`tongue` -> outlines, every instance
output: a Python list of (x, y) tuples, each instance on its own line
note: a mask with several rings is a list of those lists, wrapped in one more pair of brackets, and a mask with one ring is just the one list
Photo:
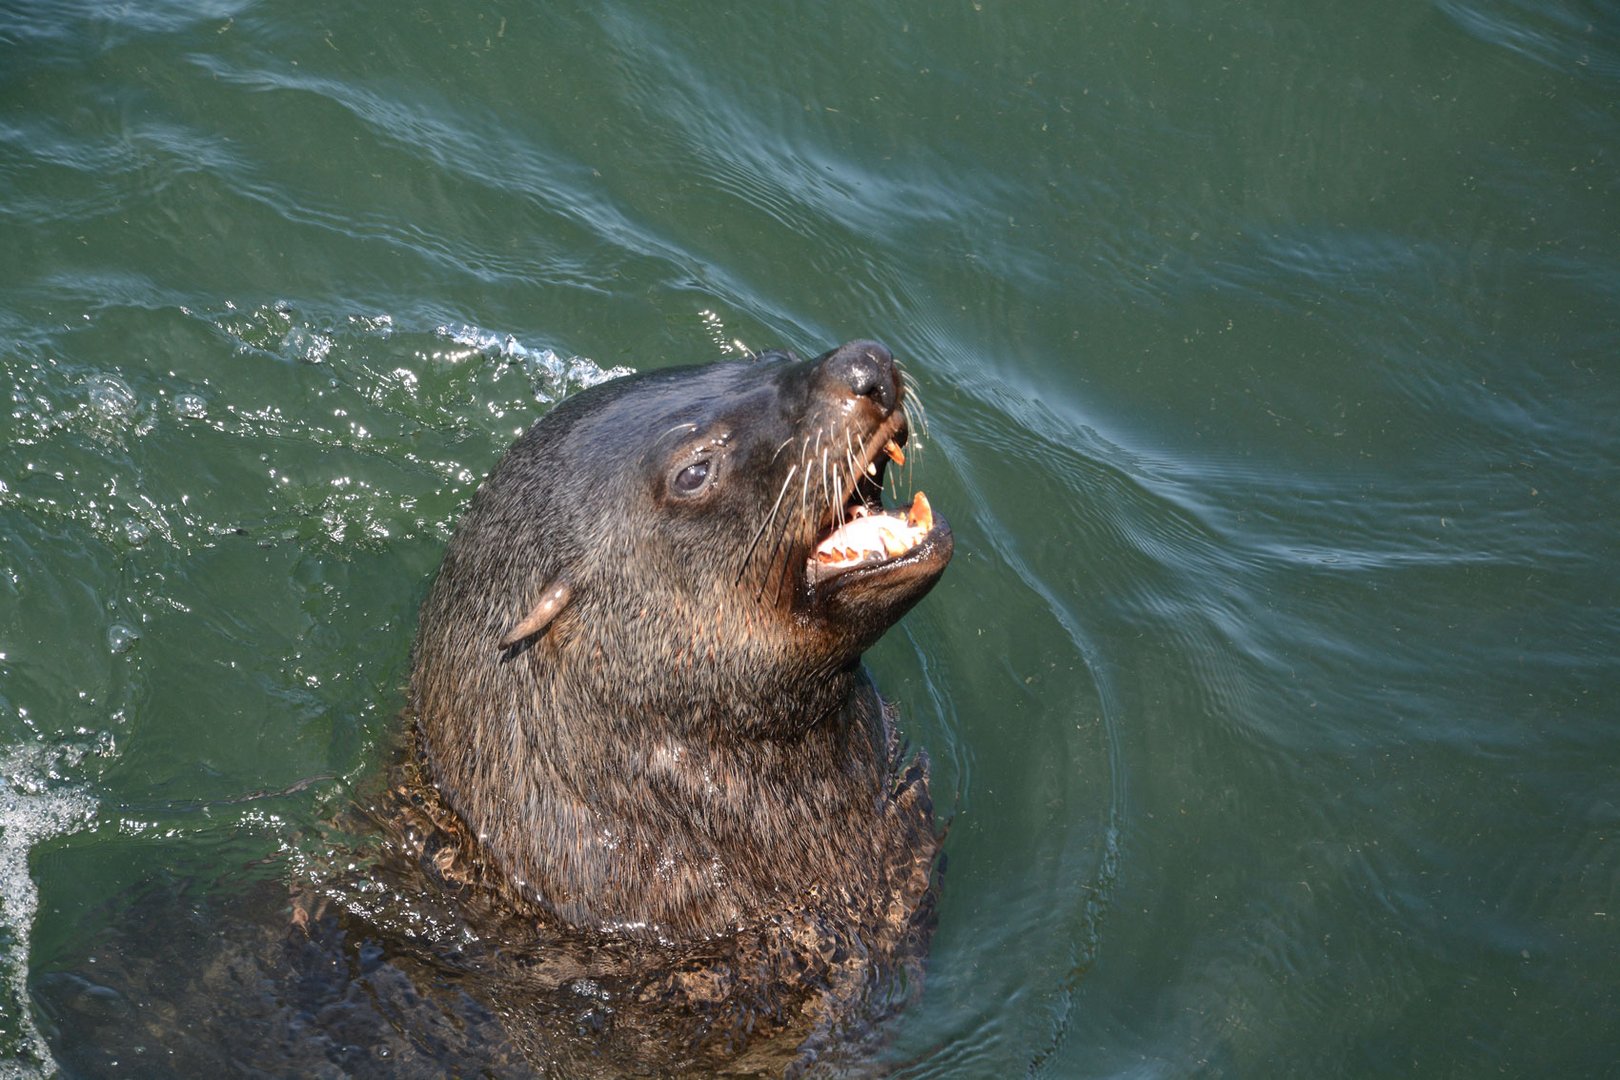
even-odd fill
[(872, 511), (863, 506), (855, 507), (850, 519), (818, 544), (813, 556), (816, 562), (833, 567), (852, 566), (863, 562), (897, 557), (906, 554), (920, 542), (933, 527), (933, 515), (926, 496), (919, 490), (906, 512)]

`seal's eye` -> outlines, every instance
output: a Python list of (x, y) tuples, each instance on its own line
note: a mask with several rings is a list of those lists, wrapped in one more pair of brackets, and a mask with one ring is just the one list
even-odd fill
[(711, 472), (709, 460), (702, 460), (686, 466), (675, 475), (672, 486), (675, 492), (682, 495), (694, 495), (708, 484)]

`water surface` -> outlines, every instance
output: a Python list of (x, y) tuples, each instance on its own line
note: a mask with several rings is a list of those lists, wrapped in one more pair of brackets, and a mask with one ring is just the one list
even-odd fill
[(1620, 544), (1620, 18), (1610, 6), (1565, 0), (1147, 3), (477, 6), (243, 0), (203, 4), (31, 3), (0, 18), (0, 358), (10, 396), (0, 430), (0, 937), (0, 1061), (21, 1076), (51, 1071), (29, 987), (50, 976), (157, 866), (207, 879), (274, 851), (364, 776), (397, 723), (416, 607), (458, 512), (503, 445), (561, 394), (623, 366), (642, 370), (783, 344), (810, 353), (859, 335), (887, 341), (914, 375), (930, 419), (915, 478), (953, 522), (958, 554), (944, 582), (867, 660), (935, 765), (938, 800), (954, 814), (944, 899), (925, 998), (899, 1021), (887, 1064), (904, 1076), (1605, 1075), (1620, 1058), (1620, 732)]

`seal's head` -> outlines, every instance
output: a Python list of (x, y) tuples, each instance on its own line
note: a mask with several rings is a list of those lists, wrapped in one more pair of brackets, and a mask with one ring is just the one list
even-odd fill
[(810, 361), (772, 352), (758, 360), (661, 371), (610, 382), (567, 399), (512, 447), (466, 515), (441, 571), (440, 592), (459, 585), (466, 562), (474, 593), (458, 587), (446, 621), (509, 664), (533, 663), (553, 651), (597, 653), (603, 703), (674, 717), (698, 709), (698, 720), (755, 727), (761, 735), (786, 735), (820, 718), (806, 693), (844, 671), (936, 582), (953, 552), (950, 529), (920, 492), (899, 512), (884, 509), (881, 495), (892, 464), (902, 464), (910, 429), (907, 385), (886, 347), (859, 340)]
[(804, 747), (806, 732), (841, 725), (859, 680), (858, 657), (935, 584), (952, 554), (952, 532), (920, 492), (898, 511), (884, 508), (881, 496), (910, 436), (910, 390), (888, 350), (873, 341), (855, 341), (807, 362), (790, 354), (640, 374), (597, 386), (564, 401), (513, 444), (467, 509), (422, 613), (411, 692), (429, 757), (447, 799), (513, 874), (548, 907), (580, 920), (636, 916), (645, 907), (596, 903), (604, 871), (601, 852), (667, 818), (696, 848), (643, 852), (644, 859), (708, 857), (721, 878), (760, 834), (728, 816), (781, 815), (783, 806), (730, 806), (729, 799), (759, 798), (757, 770), (776, 769), (786, 802), (828, 783), (827, 799), (844, 798), (821, 772), (848, 768)]

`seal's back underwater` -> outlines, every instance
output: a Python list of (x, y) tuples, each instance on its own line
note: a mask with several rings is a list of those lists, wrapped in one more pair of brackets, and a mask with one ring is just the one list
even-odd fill
[(859, 669), (860, 654), (935, 584), (952, 554), (952, 533), (920, 493), (899, 512), (880, 503), (888, 464), (905, 461), (908, 388), (885, 347), (860, 340), (806, 362), (789, 354), (625, 377), (569, 397), (511, 446), (466, 510), (422, 610), (410, 691), (428, 777), (466, 835), (480, 878), (515, 909), (583, 933), (681, 945), (746, 940), (752, 970), (731, 970), (704, 993), (765, 1001), (802, 976), (808, 957), (865, 957), (847, 976), (868, 983), (897, 951), (918, 955), (936, 845), (923, 761), (902, 761), (886, 710)]

